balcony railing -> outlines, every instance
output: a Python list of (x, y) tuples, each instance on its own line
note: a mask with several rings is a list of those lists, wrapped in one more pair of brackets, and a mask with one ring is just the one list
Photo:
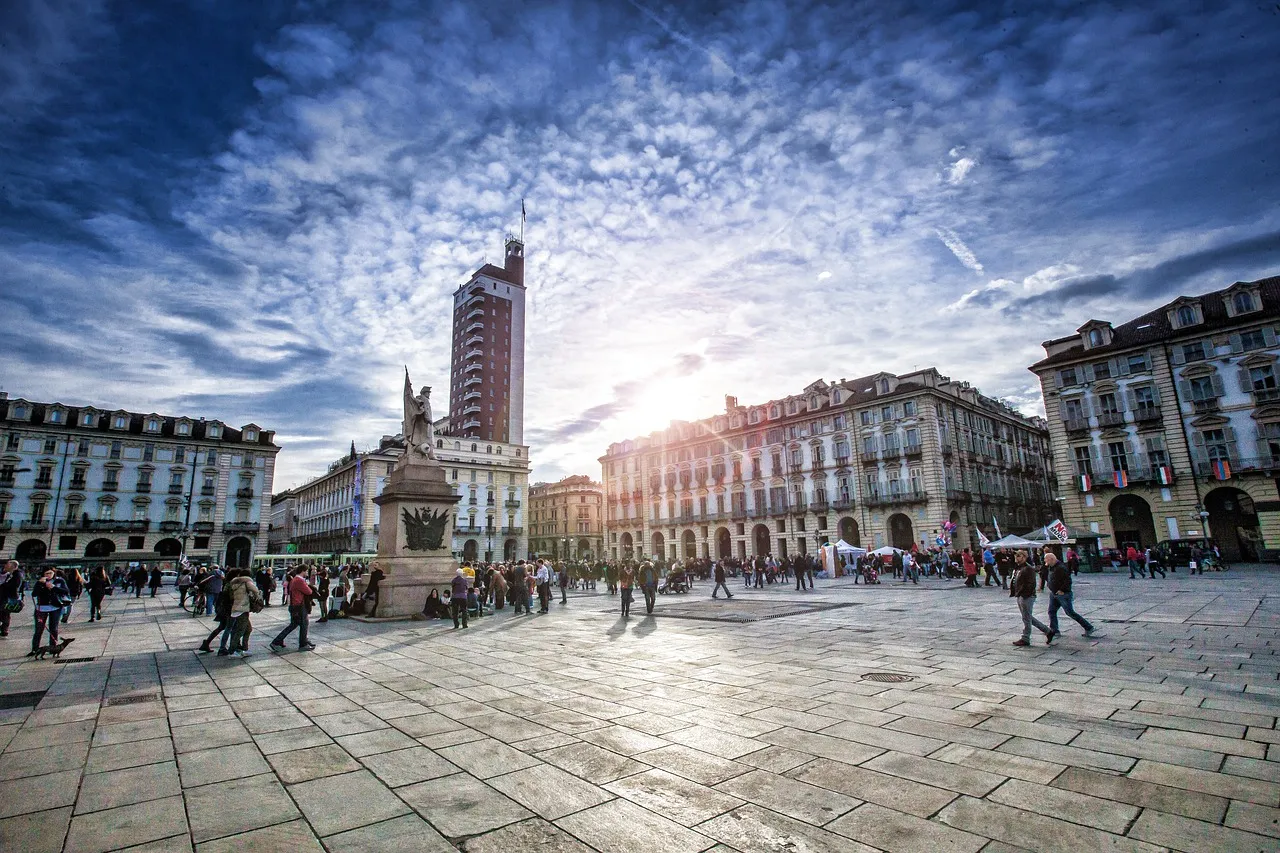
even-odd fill
[(44, 489), (48, 489), (53, 487), (52, 479), (47, 477), (36, 478), (33, 485), (35, 488)]
[(469, 310), (465, 317), (465, 320), (472, 320), (472, 319), (484, 316), (484, 309), (480, 307), (476, 307)]
[(214, 495), (217, 487), (210, 485), (205, 485), (201, 487), (201, 495), (206, 496)]
[[(471, 323), (465, 328), (464, 332), (468, 334), (477, 331), (482, 331), (484, 327), (484, 323), (476, 321)], [(483, 313), (481, 310), (480, 314), (482, 317)]]
[[(86, 481), (82, 479), (73, 479), (68, 486), (69, 491), (81, 491), (86, 489), (87, 485)], [(1, 482), (0, 485), (4, 485)]]
[(40, 531), (48, 529), (48, 522), (44, 520), (25, 520), (20, 523), (20, 531)]
[(1098, 419), (1099, 427), (1103, 428), (1123, 425), (1125, 421), (1124, 413), (1119, 411), (1105, 411), (1098, 414)]
[(744, 508), (736, 508), (731, 511), (731, 515), (734, 520), (745, 520), (748, 516), (747, 510)]
[(236, 496), (238, 498), (254, 498), (254, 489), (251, 487), (243, 487), (237, 489)]
[(101, 487), (102, 491), (117, 491), (119, 486), (118, 481), (104, 481)]
[(183, 489), (183, 485), (180, 483), (173, 483), (168, 486), (168, 493), (172, 495), (177, 495), (182, 493)]
[(82, 530), (136, 533), (146, 532), (150, 526), (150, 520), (91, 519), (81, 525)]
[(162, 532), (167, 532), (169, 533), (181, 531), (183, 525), (181, 521), (176, 521), (166, 520), (160, 522), (159, 527)]
[(1154, 406), (1140, 407), (1133, 410), (1135, 423), (1143, 423), (1161, 420), (1161, 408)]
[(476, 404), (472, 404), (464, 407), (462, 411), (464, 415), (469, 414), (478, 413), (482, 410), (480, 405)]
[(470, 391), (465, 393), (463, 397), (463, 401), (466, 402), (475, 399), (480, 399), (482, 395), (479, 391)]
[(138, 482), (135, 487), (135, 492), (145, 494), (151, 492), (152, 486), (151, 482)]
[[(464, 387), (468, 387), (481, 384), (483, 380), (480, 376), (470, 376), (464, 380)], [(475, 368), (479, 369), (478, 364)]]
[(1256, 389), (1251, 390), (1256, 404), (1267, 402), (1274, 402), (1280, 399), (1280, 388), (1268, 388)]
[(194, 533), (203, 535), (210, 534), (214, 531), (215, 525), (213, 522), (207, 521), (197, 521), (192, 526)]
[(1217, 411), (1221, 407), (1218, 398), (1206, 398), (1208, 399), (1194, 400), (1192, 402), (1193, 410), (1198, 413)]
[(479, 428), (481, 424), (479, 420), (474, 418), (471, 418), (463, 422), (462, 427), (464, 429)]
[(501, 530), (501, 535), (507, 536), (512, 535), (518, 536), (523, 534), (523, 527), (503, 527)]
[(483, 358), (483, 350), (476, 348), (467, 351), (464, 356), (464, 359), (479, 358)]
[(1064, 418), (1064, 427), (1067, 432), (1080, 432), (1089, 430), (1090, 426), (1089, 422), (1087, 418)]
[[(1231, 457), (1227, 459), (1232, 474), (1251, 473), (1268, 473), (1280, 471), (1280, 456), (1256, 456), (1252, 457)], [(1195, 459), (1194, 466), (1195, 471), (1198, 476), (1213, 478), (1217, 476), (1212, 461), (1202, 456)]]
[(0, 522), (0, 531), (8, 531), (12, 529), (12, 520), (5, 520)]
[(862, 462), (874, 462), (878, 461), (879, 457), (878, 451), (864, 451), (860, 453), (860, 458)]
[(228, 522), (223, 525), (223, 533), (257, 533), (260, 529), (260, 524), (256, 522)]
[(922, 444), (918, 443), (908, 444), (903, 446), (903, 453), (907, 456), (917, 456), (922, 455)]
[(808, 506), (806, 501), (802, 500), (792, 500), (790, 503), (789, 508), (791, 512), (802, 514), (808, 511)]
[(470, 346), (483, 344), (484, 339), (482, 335), (474, 335), (464, 340), (464, 346)]
[(856, 502), (850, 497), (837, 497), (832, 503), (833, 508), (837, 510), (848, 510), (853, 508)]
[(890, 459), (896, 459), (900, 457), (901, 453), (899, 447), (895, 446), (891, 447), (886, 447), (883, 452), (883, 458), (887, 460)]
[(824, 512), (828, 510), (828, 501), (824, 499), (822, 500), (815, 500), (810, 503), (810, 509), (815, 512)]
[(878, 494), (866, 497), (864, 502), (869, 506), (899, 505), (926, 502), (928, 498), (927, 492), (910, 490), (898, 493)]
[(454, 528), (455, 535), (472, 536), (479, 535), (484, 532), (484, 528), (473, 526), (458, 526)]
[(851, 457), (847, 456), (836, 456), (834, 459), (834, 465), (838, 468), (846, 468), (850, 465)]
[(520, 500), (507, 499), (509, 500), (504, 501), (504, 506), (508, 508), (518, 508), (522, 505)]

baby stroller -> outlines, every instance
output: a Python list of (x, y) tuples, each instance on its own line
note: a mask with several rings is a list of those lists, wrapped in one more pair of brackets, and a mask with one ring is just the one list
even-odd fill
[(879, 571), (874, 562), (867, 562), (863, 568), (863, 572), (864, 582), (869, 585), (872, 584), (879, 584)]

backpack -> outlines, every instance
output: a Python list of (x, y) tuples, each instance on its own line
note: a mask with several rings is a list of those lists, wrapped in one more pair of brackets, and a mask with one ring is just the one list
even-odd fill
[(248, 591), (250, 612), (255, 614), (261, 612), (264, 608), (265, 604), (263, 596), (257, 588), (251, 584), (247, 584), (246, 587)]

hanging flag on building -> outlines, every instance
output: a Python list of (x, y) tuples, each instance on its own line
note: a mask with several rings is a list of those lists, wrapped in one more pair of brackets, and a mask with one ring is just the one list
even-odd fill
[(1003, 538), (998, 522), (997, 518), (993, 516), (993, 525), (995, 529), (997, 535), (997, 539)]
[(1069, 531), (1065, 524), (1060, 519), (1056, 519), (1044, 528), (1047, 532), (1060, 542), (1065, 542), (1070, 538)]
[(1231, 478), (1231, 468), (1229, 460), (1225, 459), (1215, 459), (1212, 463), (1212, 469), (1215, 478), (1219, 480), (1227, 480)]
[(976, 529), (979, 545), (980, 547), (985, 549), (989, 544), (990, 540), (984, 535), (980, 529), (975, 526), (975, 531)]
[(1113, 483), (1118, 488), (1123, 488), (1127, 487), (1129, 480), (1127, 471), (1122, 469), (1113, 471)]
[[(352, 522), (351, 537), (359, 539), (362, 522), (362, 511), (363, 507), (362, 484), (363, 480), (362, 471), (363, 459), (357, 455), (356, 461), (352, 502)], [(354, 452), (354, 442), (352, 448)]]
[(1078, 477), (1078, 484), (1081, 492), (1088, 492), (1091, 490), (1092, 482), (1090, 474), (1080, 474)]
[(1159, 483), (1162, 485), (1171, 485), (1173, 482), (1173, 473), (1170, 466), (1159, 466), (1157, 470)]

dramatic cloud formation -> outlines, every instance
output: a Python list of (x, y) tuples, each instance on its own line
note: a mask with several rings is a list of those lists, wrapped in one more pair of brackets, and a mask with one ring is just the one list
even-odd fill
[(1176, 4), (1147, 9), (1063, 2), (1003, 13), (991, 4), (749, 2), (731, 7), (631, 2), (312, 4), (194, 4), (154, 7), (145, 15), (88, 0), (19, 0), (0, 9), (0, 311), (6, 335), (0, 382), (12, 394), (257, 422), (278, 430), (284, 442), (278, 486), (299, 482), (345, 451), (398, 429), (400, 366), (437, 388), (447, 384), (450, 293), (519, 226), (520, 198), (528, 199), (527, 425), (537, 477), (600, 471), (595, 460), (610, 442), (721, 409), (725, 393), (754, 401), (793, 392), (813, 380), (932, 365), (1033, 411), (1040, 399), (1027, 365), (1043, 354), (1038, 343), (1096, 315), (1121, 321), (1167, 299), (1280, 269), (1275, 39), (1280, 13), (1250, 4)]

